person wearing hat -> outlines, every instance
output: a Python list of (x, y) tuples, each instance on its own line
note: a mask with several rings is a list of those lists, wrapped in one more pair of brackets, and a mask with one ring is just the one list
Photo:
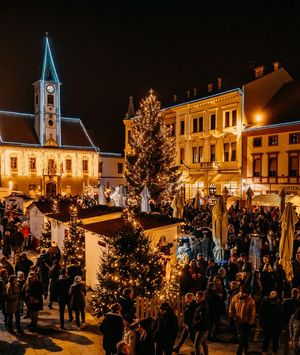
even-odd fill
[(262, 326), (263, 336), (262, 355), (267, 355), (269, 345), (272, 340), (273, 346), (273, 354), (277, 354), (279, 343), (280, 335), (282, 331), (284, 324), (284, 311), (277, 293), (278, 292), (274, 290), (269, 293), (269, 296), (264, 298), (261, 306), (260, 311), (259, 317), (261, 326)]
[(236, 322), (238, 330), (239, 336), (239, 344), (237, 352), (237, 355), (242, 355), (243, 351), (247, 353), (249, 347), (248, 342), (248, 336), (251, 329), (251, 326), (255, 323), (256, 311), (255, 301), (251, 296), (248, 288), (244, 285), (242, 285), (239, 292), (234, 295), (231, 300), (229, 307), (229, 318), (231, 318)]
[(156, 355), (161, 355), (163, 352), (166, 355), (171, 355), (173, 350), (174, 344), (177, 337), (178, 331), (178, 320), (176, 315), (175, 315), (173, 310), (168, 302), (163, 302), (160, 307), (158, 316), (155, 322), (154, 327), (154, 338), (156, 345)]
[(137, 331), (138, 321), (128, 314), (128, 315), (123, 316), (124, 328), (124, 334), (123, 338), (124, 340), (127, 344), (129, 348), (129, 355), (135, 355), (136, 351), (136, 347), (138, 339), (138, 335)]
[(17, 331), (19, 333), (23, 333), (23, 330), (21, 329), (20, 316), (20, 288), (18, 283), (17, 276), (13, 275), (9, 277), (9, 283), (7, 284), (6, 293), (6, 310), (8, 315), (7, 324), (8, 330), (9, 332), (13, 332), (12, 324), (13, 318), (13, 313), (15, 316)]
[(152, 328), (153, 323), (153, 319), (149, 316), (148, 318), (141, 320), (139, 324), (138, 330), (139, 334), (138, 335), (138, 339), (136, 349), (136, 355), (154, 355), (155, 353), (155, 347)]

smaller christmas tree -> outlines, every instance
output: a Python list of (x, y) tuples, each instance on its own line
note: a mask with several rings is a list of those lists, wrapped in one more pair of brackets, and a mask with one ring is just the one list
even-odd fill
[(49, 249), (51, 245), (51, 224), (49, 220), (47, 218), (44, 224), (42, 232), (41, 231), (40, 245), (40, 249)]
[(163, 286), (160, 290), (156, 292), (156, 297), (162, 301), (166, 301), (171, 303), (172, 304), (177, 301), (180, 296), (180, 277), (182, 273), (182, 267), (180, 264), (176, 263), (175, 265), (171, 265), (170, 275), (169, 279), (164, 282)]
[(155, 253), (151, 246), (151, 239), (145, 234), (143, 229), (131, 211), (125, 209), (123, 215), (124, 221), (124, 225), (122, 229), (112, 237), (103, 237), (106, 244), (106, 250), (101, 258), (98, 275), (98, 284), (94, 291), (92, 299), (92, 305), (96, 315), (101, 316), (106, 312), (111, 304), (117, 302), (119, 297), (124, 289), (130, 287), (133, 291), (135, 296), (149, 297), (153, 297), (155, 292), (162, 286), (162, 262), (157, 253)]
[(70, 206), (70, 214), (69, 231), (67, 235), (65, 236), (64, 240), (63, 255), (64, 265), (67, 267), (73, 264), (75, 260), (82, 271), (85, 269), (85, 233), (80, 227), (82, 223), (77, 217), (77, 208), (74, 206)]

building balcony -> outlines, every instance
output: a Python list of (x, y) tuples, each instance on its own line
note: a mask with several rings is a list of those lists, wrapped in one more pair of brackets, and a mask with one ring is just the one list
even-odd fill
[(212, 161), (210, 162), (201, 162), (199, 163), (200, 167), (200, 169), (218, 169), (219, 167), (219, 162), (217, 161)]

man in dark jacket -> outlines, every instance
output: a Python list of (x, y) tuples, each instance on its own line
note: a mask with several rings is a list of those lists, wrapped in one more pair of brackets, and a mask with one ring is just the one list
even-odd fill
[(135, 310), (133, 296), (134, 298), (133, 290), (129, 288), (125, 288), (123, 291), (123, 294), (120, 296), (118, 301), (121, 306), (121, 313), (124, 318), (125, 314), (127, 316), (129, 316), (133, 318), (135, 317)]
[(270, 291), (269, 297), (265, 297), (261, 306), (260, 313), (260, 322), (262, 327), (263, 333), (264, 338), (263, 339), (262, 354), (267, 354), (269, 345), (272, 339), (273, 341), (273, 353), (276, 354), (278, 350), (279, 346), (279, 340), (283, 325), (284, 314), (282, 306), (276, 291)]
[(193, 326), (196, 333), (194, 343), (194, 347), (195, 355), (199, 355), (201, 354), (200, 350), (200, 346), (202, 346), (204, 355), (208, 355), (208, 348), (207, 339), (209, 331), (209, 308), (205, 299), (205, 293), (199, 290), (196, 294), (196, 298), (197, 308), (196, 308), (193, 320)]
[(184, 320), (183, 329), (178, 343), (173, 349), (174, 352), (179, 353), (180, 349), (188, 335), (190, 335), (191, 340), (194, 341), (195, 336), (194, 331), (193, 324), (192, 324), (195, 311), (197, 304), (192, 293), (187, 293), (185, 296), (185, 303), (186, 305), (184, 313)]
[(295, 288), (299, 288), (300, 286), (300, 252), (297, 252), (296, 256), (296, 260), (295, 260), (292, 262), (293, 274), (292, 286)]
[(67, 306), (69, 315), (69, 320), (72, 321), (72, 312), (70, 307), (70, 303), (69, 290), (72, 283), (72, 281), (67, 275), (66, 269), (64, 268), (62, 269), (61, 269), (59, 278), (56, 282), (55, 280), (54, 286), (55, 292), (57, 296), (59, 306), (60, 320), (60, 327), (63, 331), (64, 327), (64, 311), (66, 306)]
[(155, 322), (154, 329), (154, 339), (156, 343), (156, 355), (162, 355), (163, 353), (166, 355), (172, 355), (173, 348), (178, 332), (178, 319), (168, 302), (163, 302), (160, 307), (160, 311), (158, 317)]
[(123, 321), (121, 314), (121, 308), (120, 304), (116, 303), (111, 306), (111, 311), (106, 314), (104, 319), (99, 328), (103, 335), (103, 347), (107, 355), (117, 354), (115, 353), (117, 352), (116, 347), (117, 343), (122, 340), (123, 332), (124, 328)]

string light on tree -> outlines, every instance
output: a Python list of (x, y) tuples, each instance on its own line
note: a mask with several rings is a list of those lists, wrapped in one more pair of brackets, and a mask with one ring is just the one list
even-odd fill
[(113, 236), (103, 236), (106, 246), (106, 250), (101, 258), (98, 275), (98, 284), (94, 291), (92, 299), (92, 303), (95, 313), (99, 316), (106, 312), (111, 304), (117, 301), (119, 296), (126, 287), (132, 288), (136, 296), (152, 297), (157, 290), (162, 286), (163, 279), (162, 270), (162, 262), (159, 256), (151, 248), (151, 242), (133, 213), (130, 209), (125, 209), (123, 214), (124, 224), (123, 228)]
[(130, 137), (131, 152), (126, 155), (126, 163), (125, 176), (129, 192), (129, 200), (133, 206), (140, 204), (140, 194), (146, 184), (148, 188), (152, 199), (157, 203), (170, 202), (177, 186), (180, 175), (178, 167), (174, 165), (175, 159), (175, 154), (174, 143), (170, 135), (170, 130), (166, 125), (163, 118), (160, 104), (152, 88), (147, 97), (143, 99), (132, 123), (131, 138)]

